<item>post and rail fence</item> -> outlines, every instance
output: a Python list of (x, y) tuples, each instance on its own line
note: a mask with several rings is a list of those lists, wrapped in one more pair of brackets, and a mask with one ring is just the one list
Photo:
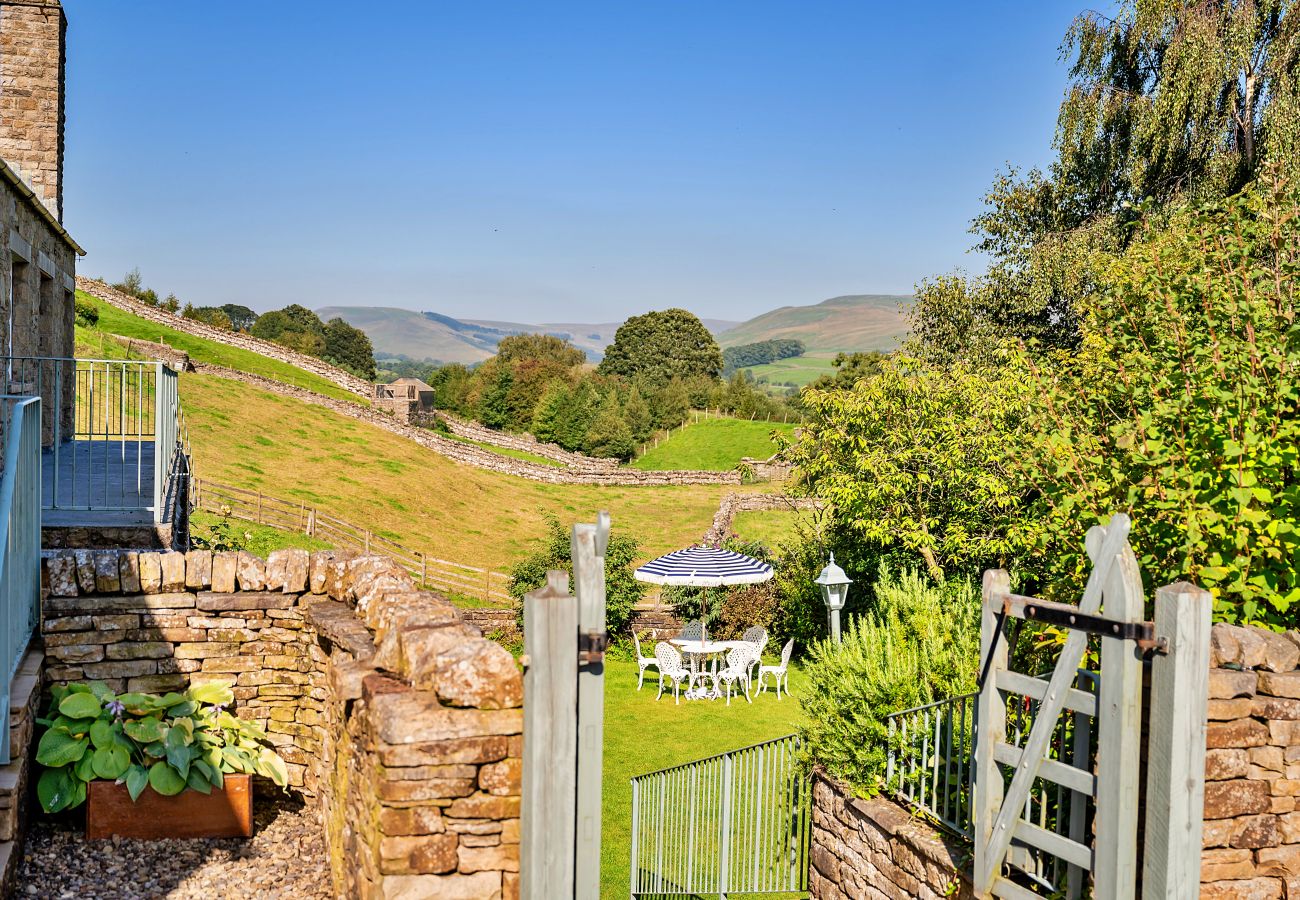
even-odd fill
[(0, 765), (11, 762), (10, 719), (10, 689), (39, 620), (41, 521), (41, 448), (42, 402), (39, 397), (6, 397), (0, 398), (3, 409), (3, 470), (0, 474)]
[(802, 744), (799, 735), (790, 735), (632, 778), (631, 898), (751, 895), (807, 896), (811, 785), (800, 759)]
[(227, 485), (191, 476), (191, 507), (195, 509), (301, 534), (317, 539), (332, 547), (386, 555), (400, 564), (423, 585), (504, 606), (512, 604), (515, 599), (506, 591), (511, 576), (486, 569), (441, 559), (402, 545), (371, 530), (335, 517), (305, 502), (279, 498), (254, 490)]

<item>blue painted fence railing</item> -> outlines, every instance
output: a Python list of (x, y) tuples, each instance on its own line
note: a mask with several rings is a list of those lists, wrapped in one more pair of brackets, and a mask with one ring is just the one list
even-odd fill
[(39, 397), (7, 397), (0, 397), (4, 412), (3, 448), (3, 471), (0, 475), (0, 765), (10, 762), (9, 710), (10, 688), (37, 624), (39, 613), (41, 521), (41, 401)]

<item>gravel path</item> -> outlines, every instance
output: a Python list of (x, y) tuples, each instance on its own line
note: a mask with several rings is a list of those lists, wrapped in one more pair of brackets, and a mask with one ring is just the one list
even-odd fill
[(33, 897), (48, 900), (99, 898), (118, 900), (193, 900), (223, 898), (275, 898), (279, 900), (327, 900), (332, 897), (328, 861), (317, 809), (286, 798), (267, 799), (256, 804), (254, 837), (249, 841), (233, 839), (144, 841), (124, 839), (89, 841), (74, 823), (43, 820), (38, 811), (31, 821), (25, 852), (15, 883), (17, 898)]

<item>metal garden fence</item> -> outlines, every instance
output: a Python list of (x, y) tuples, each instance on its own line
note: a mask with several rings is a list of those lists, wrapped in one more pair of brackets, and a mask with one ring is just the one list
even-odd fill
[(4, 397), (3, 472), (0, 476), (0, 765), (11, 761), (9, 722), (10, 687), (38, 622), (40, 593), (41, 499), (41, 401), (39, 397)]
[(713, 895), (717, 896), (758, 894), (807, 897), (810, 824), (810, 783), (799, 757), (802, 744), (796, 734), (635, 777), (632, 782), (631, 898)]
[(887, 717), (889, 739), (885, 786), (901, 801), (926, 814), (955, 833), (967, 839), (971, 838), (972, 807), (971, 779), (975, 726), (975, 703), (978, 693), (974, 692), (896, 712)]

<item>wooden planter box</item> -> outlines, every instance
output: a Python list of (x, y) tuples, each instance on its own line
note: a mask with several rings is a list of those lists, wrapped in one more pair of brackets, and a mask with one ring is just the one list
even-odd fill
[(251, 776), (244, 774), (227, 774), (222, 789), (213, 788), (209, 795), (189, 788), (174, 796), (162, 796), (148, 786), (134, 803), (125, 785), (101, 780), (88, 782), (87, 837), (93, 839), (116, 836), (146, 839), (235, 837), (252, 837), (252, 795)]

